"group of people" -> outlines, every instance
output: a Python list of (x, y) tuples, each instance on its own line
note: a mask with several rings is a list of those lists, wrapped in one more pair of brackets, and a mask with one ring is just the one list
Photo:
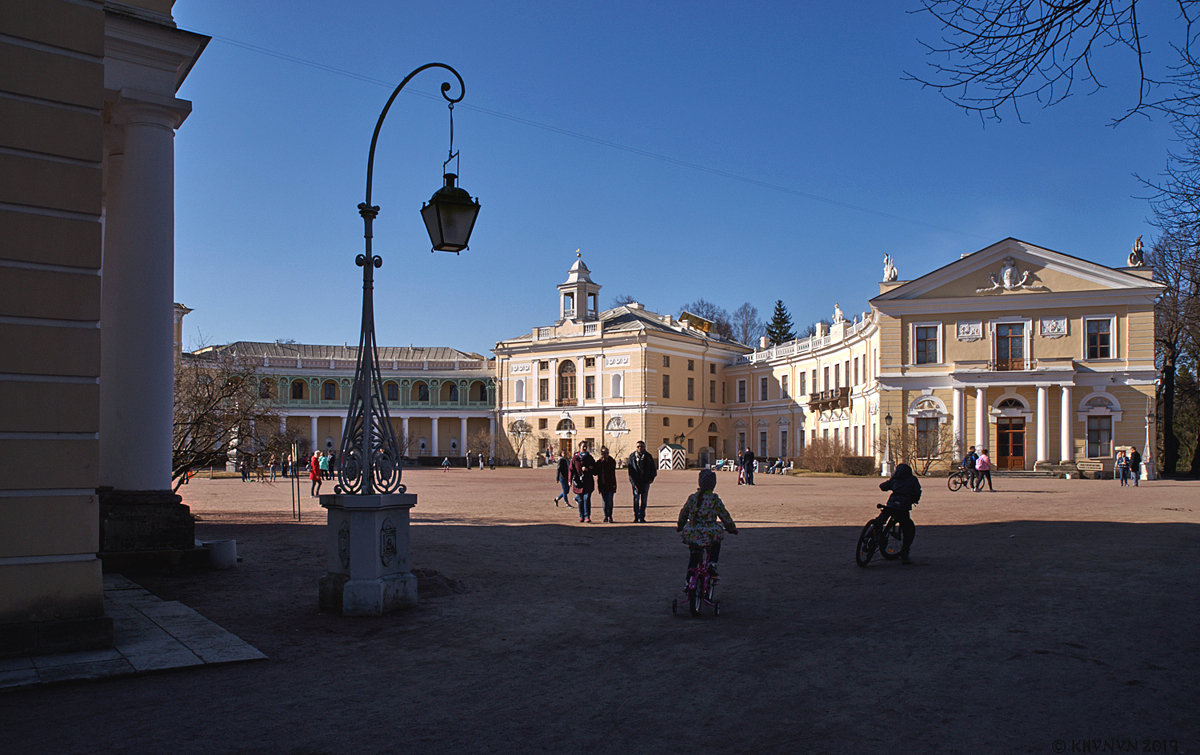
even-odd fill
[(968, 452), (964, 456), (961, 466), (967, 477), (969, 487), (976, 492), (980, 492), (986, 480), (989, 492), (994, 492), (992, 485), (991, 472), (992, 464), (987, 448), (980, 448), (977, 454), (975, 446), (970, 446)]
[(311, 483), (310, 496), (319, 496), (322, 481), (331, 478), (336, 471), (335, 455), (331, 449), (324, 452), (315, 451), (309, 461), (309, 476)]
[[(556, 506), (562, 501), (571, 507), (569, 495), (573, 496), (581, 524), (591, 522), (591, 498), (594, 492), (599, 491), (603, 504), (603, 522), (614, 522), (614, 498), (617, 488), (616, 460), (610, 454), (606, 446), (601, 447), (599, 460), (592, 456), (587, 442), (583, 442), (577, 452), (569, 459), (565, 455), (560, 458), (557, 466), (556, 479), (562, 491), (553, 499)], [(626, 469), (632, 490), (634, 523), (645, 523), (646, 511), (649, 489), (657, 474), (657, 464), (653, 456), (647, 452), (644, 441), (638, 441), (635, 451), (626, 460)]]
[(1116, 474), (1119, 478), (1122, 486), (1127, 486), (1132, 476), (1133, 486), (1138, 487), (1141, 472), (1142, 458), (1136, 446), (1131, 448), (1127, 456), (1124, 449), (1118, 450), (1115, 465)]

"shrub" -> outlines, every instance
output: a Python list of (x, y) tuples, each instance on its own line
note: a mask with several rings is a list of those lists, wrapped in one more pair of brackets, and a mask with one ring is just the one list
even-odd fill
[(850, 475), (863, 476), (873, 475), (876, 469), (874, 457), (866, 456), (843, 456), (840, 461), (840, 472)]

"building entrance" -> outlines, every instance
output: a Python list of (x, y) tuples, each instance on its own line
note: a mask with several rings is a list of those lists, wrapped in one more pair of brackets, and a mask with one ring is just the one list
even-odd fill
[(559, 452), (561, 456), (570, 456), (571, 454), (572, 442), (570, 438), (560, 438), (559, 445)]
[(998, 469), (1025, 469), (1024, 451), (1025, 439), (1025, 419), (1018, 417), (999, 417), (997, 421), (997, 446), (995, 456), (995, 464)]

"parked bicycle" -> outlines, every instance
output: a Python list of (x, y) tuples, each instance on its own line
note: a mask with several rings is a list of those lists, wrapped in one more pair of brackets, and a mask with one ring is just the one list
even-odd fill
[(947, 479), (947, 483), (950, 491), (957, 491), (964, 487), (971, 489), (973, 481), (972, 475), (968, 470), (960, 468), (952, 472)]
[(898, 558), (902, 547), (902, 535), (899, 522), (886, 508), (884, 504), (876, 504), (881, 513), (865, 525), (859, 537), (855, 556), (857, 564), (861, 567), (866, 567), (877, 550), (883, 558), (890, 560)]
[[(702, 606), (706, 604), (712, 607), (715, 616), (719, 616), (721, 612), (720, 602), (714, 599), (715, 585), (719, 578), (709, 570), (709, 549), (704, 547), (702, 557), (698, 565), (688, 569), (688, 580), (684, 591), (691, 616), (700, 616)], [(679, 600), (675, 598), (672, 602), (672, 613), (677, 614), (679, 610)]]

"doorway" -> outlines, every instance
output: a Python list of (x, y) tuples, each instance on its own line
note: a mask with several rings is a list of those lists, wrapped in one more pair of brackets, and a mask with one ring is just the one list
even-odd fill
[(559, 445), (559, 454), (562, 456), (571, 456), (571, 452), (572, 442), (570, 438), (560, 438)]
[(1010, 469), (1021, 470), (1025, 469), (1024, 447), (1025, 443), (1025, 419), (1020, 417), (998, 417), (997, 422), (997, 446), (995, 456), (995, 464), (998, 469)]

